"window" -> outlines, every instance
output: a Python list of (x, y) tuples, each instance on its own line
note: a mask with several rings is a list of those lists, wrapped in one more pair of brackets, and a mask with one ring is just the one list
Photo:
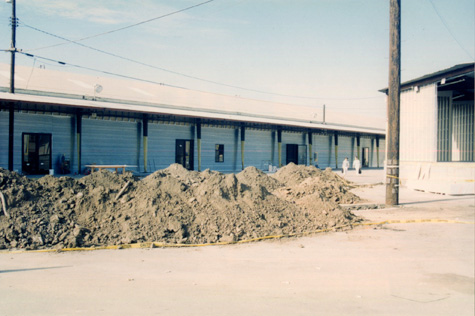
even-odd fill
[(224, 162), (224, 145), (222, 144), (216, 144), (215, 147), (215, 162)]

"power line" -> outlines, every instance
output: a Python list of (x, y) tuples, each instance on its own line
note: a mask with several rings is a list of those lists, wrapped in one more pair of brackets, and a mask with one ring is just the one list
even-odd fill
[(456, 42), (473, 61), (474, 59), (474, 58), (465, 48), (458, 40), (452, 32), (445, 21), (445, 20), (440, 14), (432, 1), (433, 0), (428, 0), (432, 6), (437, 15), (442, 22), (445, 27), (451, 36)]
[(175, 11), (156, 17), (129, 25), (108, 31), (85, 37), (75, 40), (68, 40), (68, 43), (60, 43), (53, 45), (38, 48), (29, 50), (30, 51), (40, 50), (59, 46), (71, 43), (75, 43), (89, 39), (95, 38), (101, 36), (106, 35), (127, 29), (140, 25), (148, 23), (157, 20), (177, 14), (197, 7), (202, 6), (211, 2), (215, 1), (217, 0), (210, 0)]
[[(29, 25), (23, 22), (22, 21), (22, 25), (29, 28), (34, 30), (48, 35), (54, 37), (58, 38), (91, 50), (130, 62), (154, 69), (162, 71), (191, 79), (213, 84), (230, 88), (252, 92), (257, 93), (277, 96), (303, 99), (320, 100), (354, 100), (375, 99), (380, 97), (343, 98), (317, 97), (303, 96), (284, 94), (276, 93), (254, 89), (247, 88), (228, 84), (211, 80), (205, 79), (200, 77), (189, 75), (157, 66), (142, 62), (126, 57), (113, 53), (102, 50), (91, 46), (76, 42), (40, 29)], [(26, 50), (27, 53), (31, 50)]]
[[(149, 83), (161, 86), (164, 86), (191, 91), (221, 96), (233, 97), (245, 100), (257, 101), (262, 102), (293, 106), (305, 106), (303, 105), (286, 103), (272, 102), (270, 101), (239, 97), (221, 94), (191, 89), (185, 87), (177, 86), (155, 81), (121, 74), (111, 72), (88, 67), (57, 60), (28, 53), (21, 51), (16, 51), (18, 53), (31, 58), (38, 59), (50, 62), (64, 66), (68, 66), (76, 68), (109, 75), (131, 80)], [(315, 107), (316, 109), (320, 109), (319, 107)]]

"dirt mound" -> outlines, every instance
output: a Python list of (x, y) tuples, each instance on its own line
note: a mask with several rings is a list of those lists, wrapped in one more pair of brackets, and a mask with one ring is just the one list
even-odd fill
[(349, 192), (347, 183), (332, 172), (321, 171), (313, 167), (297, 166), (292, 164), (280, 169), (273, 177), (251, 166), (237, 174), (228, 174), (207, 170), (201, 172), (189, 171), (176, 163), (141, 180), (128, 173), (119, 175), (106, 171), (96, 172), (77, 180), (72, 178), (45, 176), (36, 181), (0, 168), (0, 190), (5, 195), (9, 216), (0, 212), (0, 248), (22, 248), (31, 249), (51, 247), (80, 247), (152, 241), (175, 243), (203, 243), (223, 241), (235, 241), (265, 236), (305, 232), (349, 223), (358, 220), (351, 212), (340, 209), (337, 204), (355, 202), (359, 199)]

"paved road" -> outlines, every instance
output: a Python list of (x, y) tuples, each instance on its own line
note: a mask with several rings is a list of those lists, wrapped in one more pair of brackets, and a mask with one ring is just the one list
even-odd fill
[[(0, 254), (0, 315), (7, 315), (432, 315), (474, 316), (475, 225), (446, 223), (410, 223), (356, 229), (345, 232), (334, 232), (302, 238), (269, 241), (240, 245), (179, 249), (142, 249), (63, 253), (42, 253)], [(360, 215), (371, 220), (433, 218), (474, 222), (474, 196), (451, 197), (401, 189), (401, 202), (404, 207), (381, 210), (355, 211)], [(384, 185), (358, 189), (357, 193), (373, 202), (384, 201)], [(359, 182), (373, 182), (370, 174), (366, 173), (367, 178), (359, 177)], [(374, 178), (380, 177), (375, 170)]]

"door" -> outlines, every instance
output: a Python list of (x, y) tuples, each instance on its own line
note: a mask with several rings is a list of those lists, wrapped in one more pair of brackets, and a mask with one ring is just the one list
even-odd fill
[(193, 157), (194, 147), (193, 140), (181, 140), (177, 139), (176, 142), (176, 157), (175, 162), (180, 164), (185, 168), (189, 170), (193, 170), (193, 164), (194, 166)]
[(292, 162), (295, 164), (299, 164), (306, 165), (307, 163), (307, 146), (303, 145), (291, 144), (287, 144), (286, 147), (286, 164), (288, 164)]
[(363, 147), (362, 150), (362, 166), (365, 167), (369, 167), (369, 148), (367, 147)]
[(292, 163), (297, 164), (298, 164), (298, 145), (296, 144), (287, 144), (286, 147), (286, 164)]
[(22, 133), (22, 171), (24, 174), (35, 175), (48, 174), (50, 169), (52, 169), (51, 142), (52, 137), (51, 134), (29, 133)]
[(306, 165), (307, 163), (307, 146), (305, 145), (299, 145), (298, 148), (298, 164), (301, 165)]

